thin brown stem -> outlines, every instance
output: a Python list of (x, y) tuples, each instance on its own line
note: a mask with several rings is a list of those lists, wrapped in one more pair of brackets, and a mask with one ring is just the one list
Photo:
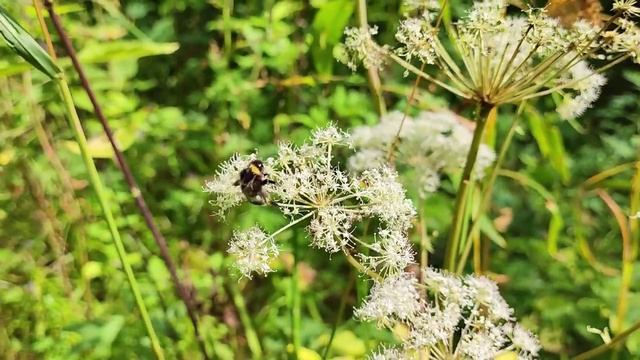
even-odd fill
[[(418, 87), (420, 82), (421, 77), (417, 75), (415, 80), (403, 112), (403, 116), (397, 131), (392, 141), (389, 145), (388, 151), (386, 156), (387, 162), (392, 162), (393, 158), (393, 152), (394, 152), (400, 137), (401, 132), (407, 117), (408, 113), (413, 101)], [(423, 71), (426, 63), (423, 63), (419, 71)]]
[(82, 86), (91, 102), (96, 116), (99, 120), (116, 156), (117, 162), (129, 187), (131, 193), (160, 251), (161, 256), (169, 271), (178, 295), (184, 303), (193, 326), (195, 334), (203, 356), (208, 359), (204, 341), (199, 331), (198, 320), (195, 305), (187, 287), (183, 284), (178, 276), (176, 266), (172, 259), (165, 239), (156, 224), (138, 185), (122, 152), (118, 146), (113, 132), (105, 116), (73, 47), (72, 43), (62, 25), (61, 19), (55, 11), (51, 0), (44, 0), (44, 4), (50, 15), (51, 20), (78, 75)]

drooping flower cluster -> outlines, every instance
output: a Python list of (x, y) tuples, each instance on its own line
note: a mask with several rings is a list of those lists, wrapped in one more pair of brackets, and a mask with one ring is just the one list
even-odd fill
[[(277, 235), (296, 224), (306, 222), (311, 245), (331, 253), (342, 251), (350, 255), (357, 244), (370, 250), (367, 254), (355, 254), (365, 267), (384, 275), (402, 272), (405, 267), (414, 262), (414, 254), (406, 235), (416, 212), (410, 200), (406, 198), (404, 189), (398, 181), (396, 172), (385, 166), (374, 167), (355, 175), (342, 170), (335, 162), (333, 152), (336, 147), (347, 147), (350, 142), (349, 135), (331, 126), (314, 132), (309, 142), (300, 146), (284, 143), (280, 145), (276, 156), (264, 160), (264, 171), (271, 181), (263, 186), (270, 199), (270, 203), (291, 219), (289, 224), (269, 236), (257, 228), (235, 233), (230, 243), (229, 250), (238, 260), (236, 264), (243, 275), (250, 277), (253, 273), (264, 274), (270, 271), (269, 263), (278, 252), (274, 239)], [(213, 195), (212, 205), (222, 214), (243, 201), (244, 197), (237, 183), (240, 171), (256, 158), (255, 154), (248, 156), (235, 156), (221, 165), (214, 178), (205, 184), (204, 190)], [(355, 224), (365, 219), (374, 219), (379, 228), (373, 233), (373, 240), (367, 241), (353, 234)]]
[[(452, 48), (442, 44), (437, 12), (430, 8), (424, 9), (416, 16), (408, 17), (400, 22), (396, 35), (399, 45), (392, 52), (388, 46), (378, 47), (368, 32), (355, 33), (352, 29), (345, 30), (347, 59), (363, 59), (366, 67), (379, 67), (389, 57), (406, 69), (464, 98), (493, 105), (512, 103), (556, 93), (562, 97), (558, 111), (563, 118), (573, 118), (582, 114), (598, 97), (605, 80), (601, 73), (628, 58), (640, 64), (640, 31), (635, 23), (629, 19), (640, 15), (640, 11), (635, 0), (615, 0), (612, 8), (613, 14), (602, 26), (580, 19), (568, 27), (563, 27), (558, 19), (547, 15), (545, 9), (530, 9), (523, 11), (522, 16), (507, 16), (507, 2), (503, 0), (475, 1), (471, 9), (451, 28)], [(411, 60), (437, 66), (446, 79), (434, 77), (412, 65)], [(597, 62), (599, 67), (592, 69), (587, 60)], [(357, 47), (350, 46), (354, 41), (361, 45)]]
[[(433, 112), (423, 112), (414, 118), (406, 117), (402, 124), (403, 114), (398, 112), (393, 112), (383, 116), (380, 123), (372, 126), (363, 126), (355, 128), (351, 137), (352, 143), (357, 152), (349, 158), (349, 167), (356, 171), (362, 171), (373, 166), (379, 166), (386, 163), (388, 159), (388, 151), (395, 140), (393, 159), (398, 168), (407, 168), (413, 184), (418, 184), (421, 194), (431, 193), (438, 189), (441, 173), (463, 169), (472, 139), (472, 131), (462, 123), (463, 119), (450, 111), (435, 111)], [(482, 177), (486, 168), (492, 164), (495, 158), (495, 153), (486, 145), (481, 144), (474, 170), (475, 177)]]
[(399, 347), (385, 348), (369, 357), (377, 360), (390, 359), (461, 359), (488, 360), (505, 353), (512, 352), (520, 359), (536, 359), (540, 346), (536, 338), (514, 320), (512, 310), (500, 295), (497, 285), (487, 278), (473, 275), (460, 277), (429, 268), (424, 268), (425, 283), (420, 285), (414, 276), (407, 273), (394, 275), (375, 283), (370, 294), (365, 300), (362, 306), (355, 311), (355, 315), (362, 320), (375, 321), (378, 325), (392, 329), (400, 324), (409, 330)]

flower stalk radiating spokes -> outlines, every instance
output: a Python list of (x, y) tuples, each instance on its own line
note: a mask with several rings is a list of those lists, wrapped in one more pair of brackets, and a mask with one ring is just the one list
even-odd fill
[[(628, 59), (640, 64), (640, 30), (630, 19), (640, 14), (635, 0), (615, 0), (612, 8), (613, 14), (602, 27), (581, 19), (568, 27), (563, 27), (557, 19), (547, 16), (545, 9), (529, 8), (519, 16), (507, 15), (507, 2), (503, 0), (477, 1), (455, 25), (446, 28), (452, 44), (448, 47), (441, 41), (439, 22), (441, 12), (434, 3), (428, 2), (417, 11), (418, 15), (410, 16), (401, 21), (396, 32), (397, 46), (379, 45), (373, 39), (376, 29), (370, 31), (346, 30), (345, 50), (340, 59), (353, 69), (358, 61), (366, 67), (380, 67), (390, 59), (418, 77), (423, 78), (462, 98), (475, 101), (479, 108), (473, 143), (468, 154), (457, 194), (449, 240), (445, 257), (445, 268), (455, 272), (460, 240), (466, 238), (467, 192), (487, 118), (502, 104), (514, 104), (551, 94), (558, 94), (562, 100), (556, 109), (562, 118), (571, 119), (581, 115), (598, 97), (605, 80), (603, 72)], [(432, 76), (425, 71), (425, 64), (438, 67), (439, 76)], [(590, 67), (590, 60), (599, 63), (595, 70)], [(420, 69), (411, 63), (415, 60), (420, 63)]]
[[(640, 31), (630, 19), (640, 13), (633, 0), (616, 1), (613, 7), (613, 14), (602, 27), (581, 20), (564, 29), (557, 19), (549, 17), (544, 9), (530, 9), (523, 11), (523, 17), (507, 16), (507, 2), (500, 0), (486, 0), (473, 3), (473, 7), (451, 28), (452, 48), (445, 47), (439, 36), (440, 30), (436, 23), (436, 9), (426, 9), (417, 16), (408, 17), (400, 22), (396, 35), (399, 45), (394, 49), (388, 45), (380, 46), (373, 39), (374, 31), (367, 32), (350, 29), (346, 31), (346, 51), (341, 60), (353, 68), (358, 60), (366, 67), (381, 67), (387, 57), (416, 75), (432, 82), (460, 97), (492, 105), (515, 103), (555, 93), (561, 94), (563, 100), (557, 109), (563, 118), (575, 118), (586, 110), (597, 98), (605, 80), (601, 73), (627, 59), (640, 62)], [(415, 58), (421, 63), (436, 66), (446, 80), (429, 75), (411, 63)], [(596, 60), (599, 64), (594, 70), (589, 66), (588, 60)]]

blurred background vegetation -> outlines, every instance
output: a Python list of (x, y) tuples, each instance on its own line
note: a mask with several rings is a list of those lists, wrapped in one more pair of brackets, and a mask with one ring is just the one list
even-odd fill
[[(278, 140), (301, 141), (312, 129), (333, 122), (343, 128), (378, 122), (377, 107), (370, 94), (365, 71), (353, 73), (333, 59), (345, 26), (357, 25), (356, 2), (349, 0), (276, 1), (190, 0), (92, 0), (55, 3), (128, 161), (179, 267), (181, 277), (192, 285), (203, 336), (209, 353), (221, 359), (291, 359), (292, 255), (284, 253), (270, 277), (239, 281), (224, 250), (234, 228), (246, 228), (258, 220), (273, 230), (287, 221), (269, 208), (243, 205), (222, 221), (212, 216), (202, 185), (219, 163), (235, 153), (271, 155)], [(491, 231), (485, 231), (486, 273), (501, 282), (501, 290), (521, 321), (540, 336), (546, 358), (565, 358), (603, 343), (599, 335), (588, 332), (587, 326), (618, 333), (640, 320), (640, 271), (636, 268), (640, 231), (634, 215), (640, 206), (639, 128), (640, 122), (640, 72), (628, 64), (608, 73), (609, 82), (597, 104), (576, 122), (560, 121), (550, 97), (528, 107), (494, 193)], [(85, 170), (54, 85), (2, 45), (0, 68), (0, 359), (107, 359), (152, 358), (151, 348)], [(175, 293), (168, 272), (127, 187), (89, 101), (79, 85), (67, 57), (59, 60), (68, 77), (95, 161), (105, 184), (145, 301), (167, 357), (189, 359), (201, 357), (185, 307)], [(351, 309), (366, 294), (361, 282), (343, 258), (304, 248), (298, 264), (301, 299), (301, 359), (321, 359), (335, 323), (338, 327), (327, 358), (361, 359), (382, 341), (393, 342), (393, 335), (352, 319)], [(432, 265), (440, 265), (455, 192), (452, 181), (444, 181), (443, 190), (419, 204), (434, 247)], [(379, 26), (381, 42), (391, 42), (402, 11), (400, 1), (370, 1), (367, 10), (369, 23)], [(403, 110), (414, 79), (393, 66), (380, 73), (387, 108)], [(448, 108), (468, 116), (474, 109), (427, 84), (422, 84), (412, 110)], [(42, 38), (30, 0), (0, 0), (3, 6), (38, 39)], [(619, 359), (640, 358), (640, 334), (636, 333), (614, 352)], [(516, 109), (502, 108), (494, 131), (501, 140)], [(454, 18), (469, 4), (452, 0)], [(287, 236), (305, 242), (303, 232), (291, 231)], [(337, 311), (342, 297), (347, 300), (344, 315)], [(623, 259), (623, 238), (630, 245)]]

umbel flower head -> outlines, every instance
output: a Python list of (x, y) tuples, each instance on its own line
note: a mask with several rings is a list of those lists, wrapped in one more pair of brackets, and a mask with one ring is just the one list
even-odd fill
[(362, 306), (355, 311), (355, 316), (362, 320), (375, 321), (379, 326), (383, 326), (391, 329), (399, 325), (406, 327), (408, 332), (401, 345), (393, 348), (384, 348), (380, 351), (371, 355), (368, 359), (420, 359), (420, 355), (429, 359), (461, 359), (488, 360), (507, 352), (515, 353), (519, 359), (533, 359), (537, 357), (540, 346), (536, 338), (514, 320), (512, 310), (501, 296), (496, 284), (487, 278), (473, 275), (461, 277), (429, 268), (424, 268), (426, 282), (420, 284), (413, 274), (406, 273), (393, 275), (375, 283), (370, 294), (365, 300)]
[[(342, 60), (352, 64), (359, 58), (366, 67), (379, 67), (389, 57), (407, 70), (431, 81), (461, 97), (492, 105), (516, 103), (554, 93), (562, 98), (558, 110), (563, 119), (580, 116), (598, 97), (605, 80), (601, 73), (628, 58), (640, 64), (640, 29), (629, 19), (640, 15), (640, 11), (635, 0), (615, 0), (612, 10), (614, 14), (601, 26), (580, 20), (568, 27), (563, 27), (558, 20), (547, 15), (545, 9), (530, 8), (517, 16), (506, 15), (507, 2), (503, 0), (475, 1), (472, 7), (451, 29), (452, 47), (447, 47), (442, 43), (437, 13), (431, 9), (425, 9), (416, 16), (408, 17), (400, 22), (396, 34), (399, 45), (393, 50), (386, 46), (378, 46), (367, 31), (346, 29), (346, 54)], [(437, 66), (447, 80), (437, 79), (413, 66), (412, 61)], [(588, 61), (596, 62), (599, 66), (593, 69)], [(358, 43), (358, 47), (349, 46)]]
[[(270, 271), (269, 262), (279, 253), (274, 238), (285, 230), (299, 223), (306, 223), (310, 245), (331, 253), (342, 251), (350, 255), (356, 245), (370, 250), (365, 254), (355, 254), (364, 267), (383, 275), (401, 272), (415, 260), (407, 235), (416, 211), (398, 180), (395, 170), (383, 165), (368, 169), (358, 174), (352, 174), (342, 169), (335, 163), (333, 153), (337, 147), (349, 148), (349, 135), (332, 126), (314, 131), (309, 141), (300, 146), (285, 143), (280, 144), (276, 156), (264, 160), (264, 171), (271, 181), (263, 186), (270, 199), (270, 203), (290, 219), (289, 224), (269, 235), (258, 228), (235, 232), (228, 251), (238, 258), (236, 264), (243, 275), (250, 277), (252, 273), (265, 274)], [(211, 202), (218, 215), (222, 215), (231, 208), (240, 204), (245, 199), (237, 183), (240, 171), (257, 158), (255, 154), (247, 156), (235, 155), (220, 166), (214, 178), (205, 184), (204, 190), (213, 195)], [(355, 224), (365, 219), (373, 219), (378, 226), (371, 239), (364, 239), (354, 234)]]
[[(460, 170), (464, 167), (466, 158), (472, 139), (472, 131), (462, 123), (462, 119), (451, 111), (443, 111), (423, 112), (413, 118), (407, 116), (403, 121), (404, 114), (397, 112), (392, 112), (382, 117), (380, 123), (372, 126), (361, 126), (354, 129), (350, 140), (357, 152), (349, 158), (349, 167), (356, 171), (362, 171), (373, 166), (379, 166), (387, 162), (389, 148), (393, 147), (393, 142), (397, 140), (393, 157), (398, 168), (409, 168), (412, 183), (418, 184), (421, 195), (434, 192), (438, 189), (441, 173)], [(483, 177), (486, 168), (492, 164), (495, 158), (495, 154), (487, 145), (481, 145), (479, 151), (474, 171), (476, 177)]]

